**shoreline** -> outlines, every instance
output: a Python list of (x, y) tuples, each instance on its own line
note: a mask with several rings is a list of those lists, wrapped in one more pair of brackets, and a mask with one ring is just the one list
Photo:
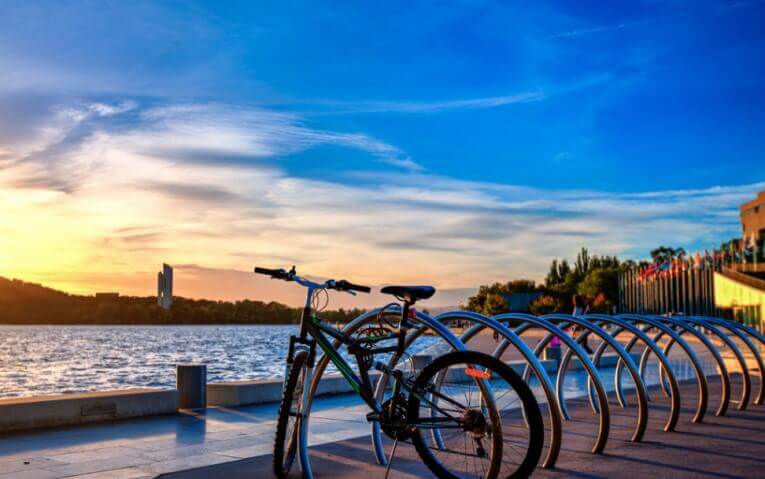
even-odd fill
[(223, 323), (174, 323), (170, 324), (166, 323), (0, 323), (0, 327), (7, 326), (59, 326), (63, 327), (70, 326), (91, 326), (95, 327), (114, 326), (167, 326), (171, 327), (178, 326), (262, 326), (297, 326), (299, 323), (246, 323), (227, 322)]

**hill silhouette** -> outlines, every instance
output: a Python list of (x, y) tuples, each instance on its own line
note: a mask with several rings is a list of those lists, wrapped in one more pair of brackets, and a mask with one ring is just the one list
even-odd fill
[[(103, 296), (73, 295), (34, 283), (0, 277), (0, 324), (148, 324), (169, 325), (192, 324), (281, 324), (298, 323), (302, 309), (290, 307), (280, 303), (244, 300), (240, 301), (216, 301), (175, 297), (173, 306), (169, 311), (158, 307), (155, 297)], [(358, 316), (362, 311), (357, 309), (347, 310), (342, 309), (321, 313), (324, 320), (346, 322)]]

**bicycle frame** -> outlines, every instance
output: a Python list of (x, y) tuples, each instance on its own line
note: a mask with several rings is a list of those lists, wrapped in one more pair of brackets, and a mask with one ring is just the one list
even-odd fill
[[(327, 289), (327, 285), (313, 282), (295, 275), (292, 279), (307, 288), (306, 302), (301, 315), (299, 336), (291, 336), (287, 360), (287, 368), (291, 366), (296, 344), (301, 344), (309, 348), (309, 354), (308, 367), (313, 369), (315, 357), (315, 346), (317, 345), (334, 365), (350, 386), (361, 398), (373, 412), (379, 416), (384, 414), (382, 406), (376, 401), (374, 390), (368, 375), (369, 370), (359, 365), (359, 375), (355, 373), (352, 366), (341, 356), (338, 350), (332, 343), (328, 336), (351, 349), (355, 342), (337, 329), (322, 321), (312, 307), (312, 299), (316, 291), (323, 289)], [(371, 339), (377, 342), (387, 340), (399, 339), (396, 346), (385, 347), (372, 350), (371, 354), (379, 354), (389, 352), (402, 353), (405, 348), (405, 338), (409, 327), (408, 318), (410, 308), (405, 302), (401, 312), (401, 319), (398, 333)], [(417, 394), (405, 384), (397, 379), (395, 373), (393, 386), (396, 393), (403, 387), (409, 394)], [(374, 364), (374, 369), (383, 369), (388, 367), (378, 362)], [(399, 400), (394, 394), (394, 401)]]

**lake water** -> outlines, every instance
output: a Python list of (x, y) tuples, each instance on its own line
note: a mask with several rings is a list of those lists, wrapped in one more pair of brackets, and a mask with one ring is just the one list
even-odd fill
[[(238, 326), (0, 326), (0, 398), (119, 389), (131, 387), (175, 387), (175, 365), (179, 363), (207, 363), (209, 382), (279, 377), (283, 376), (289, 336), (297, 333), (297, 325)], [(414, 353), (443, 342), (433, 337), (422, 336), (409, 351)], [(694, 374), (688, 362), (675, 363), (677, 378), (690, 378)], [(649, 383), (655, 375), (655, 361), (651, 361)], [(709, 373), (714, 373), (714, 365), (707, 359), (705, 366)], [(573, 389), (581, 389), (579, 383), (572, 383)], [(329, 372), (337, 372), (330, 364)], [(445, 353), (447, 348), (437, 348)]]
[[(289, 336), (297, 333), (297, 326), (290, 325), (252, 326), (0, 326), (0, 397), (11, 397), (93, 391), (134, 387), (175, 387), (175, 365), (179, 363), (205, 363), (208, 367), (208, 382), (279, 377), (283, 375)], [(425, 346), (434, 338), (423, 338), (421, 344)]]

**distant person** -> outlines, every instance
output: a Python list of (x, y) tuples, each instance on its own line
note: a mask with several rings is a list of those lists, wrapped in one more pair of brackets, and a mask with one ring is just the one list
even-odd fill
[[(573, 309), (572, 316), (580, 316), (585, 314), (589, 311), (589, 307), (584, 297), (578, 294), (574, 294), (572, 298)], [(593, 350), (589, 347), (588, 342), (588, 337), (586, 337), (582, 345), (585, 350), (588, 354), (593, 354)], [(574, 328), (575, 338), (578, 331), (580, 335), (585, 333), (584, 329), (581, 332), (579, 327), (575, 326)]]
[(572, 296), (573, 310), (572, 315), (579, 316), (585, 314), (589, 309), (585, 300), (583, 296), (576, 294)]

